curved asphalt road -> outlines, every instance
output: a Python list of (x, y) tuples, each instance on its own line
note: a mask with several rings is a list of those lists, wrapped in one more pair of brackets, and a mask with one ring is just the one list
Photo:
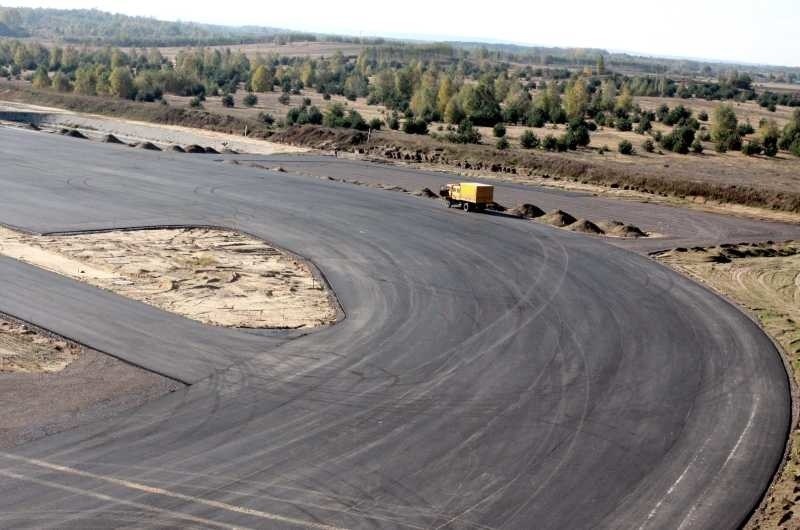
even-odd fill
[(721, 528), (738, 526), (758, 501), (781, 457), (791, 415), (787, 378), (775, 347), (745, 315), (703, 288), (645, 258), (596, 239), (504, 217), (470, 215), (406, 195), (216, 163), (206, 157), (147, 152), (25, 131), (0, 130), (0, 222), (39, 232), (176, 223), (225, 225), (245, 230), (310, 258), (329, 279), (347, 316), (339, 325), (298, 338), (208, 328), (10, 260), (0, 260), (0, 309), (137, 363), (194, 383), (185, 390), (146, 405), (127, 416), (56, 435), (0, 455), (0, 528), (198, 527), (209, 528)]

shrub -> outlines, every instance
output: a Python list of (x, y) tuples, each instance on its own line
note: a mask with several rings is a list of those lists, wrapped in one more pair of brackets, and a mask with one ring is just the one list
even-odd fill
[(252, 107), (258, 103), (258, 99), (256, 95), (252, 93), (248, 93), (243, 99), (243, 104), (248, 107)]
[(546, 123), (547, 119), (547, 115), (542, 109), (538, 108), (534, 108), (530, 111), (529, 111), (526, 117), (526, 124), (531, 127), (539, 128), (543, 127)]
[(763, 149), (761, 144), (758, 139), (753, 139), (744, 143), (741, 148), (743, 154), (750, 156), (756, 155), (761, 153)]
[(669, 111), (662, 121), (667, 125), (674, 125), (685, 122), (687, 120), (691, 117), (692, 112), (688, 109), (682, 105), (678, 105)]
[(258, 120), (266, 124), (266, 125), (270, 125), (274, 124), (275, 120), (273, 116), (271, 114), (263, 112), (258, 113)]
[(226, 94), (221, 97), (221, 103), (224, 107), (229, 108), (234, 107), (234, 100), (232, 95), (230, 94)]
[(650, 120), (645, 117), (642, 117), (636, 127), (635, 132), (639, 134), (644, 134), (652, 129), (652, 124)]
[(627, 140), (621, 140), (618, 145), (618, 150), (620, 154), (626, 155), (630, 155), (634, 154), (634, 150), (633, 146), (631, 142)]
[(289, 105), (291, 101), (291, 98), (288, 92), (283, 92), (278, 98), (278, 102), (284, 105)]
[(522, 148), (529, 149), (533, 149), (539, 146), (539, 140), (533, 131), (529, 130), (525, 130), (522, 134), (520, 140), (520, 144)]
[(620, 117), (615, 120), (616, 129), (623, 132), (632, 130), (632, 124), (629, 118)]
[(302, 106), (311, 106), (311, 98), (307, 97), (304, 97), (302, 100)]
[(697, 154), (702, 154), (704, 149), (703, 145), (702, 144), (699, 140), (695, 139), (691, 146), (692, 153), (693, 152)]
[(328, 101), (332, 98), (331, 97), (330, 93), (326, 92), (324, 93), (323, 94), (323, 100)]
[(428, 132), (428, 122), (420, 118), (409, 118), (404, 121), (403, 127), (403, 131), (408, 134), (426, 135)]
[(396, 114), (392, 114), (388, 119), (387, 122), (387, 126), (392, 130), (398, 130), (400, 126), (399, 120)]
[(202, 108), (202, 101), (197, 95), (190, 100), (189, 104), (191, 108)]
[(375, 117), (370, 120), (369, 124), (369, 128), (375, 130), (380, 130), (383, 125), (383, 121), (379, 118)]
[(297, 108), (293, 108), (288, 111), (285, 120), (288, 125), (297, 124), (301, 125), (306, 124), (313, 124), (318, 125), (323, 123), (323, 115), (316, 106), (304, 106)]
[(569, 121), (567, 128), (567, 140), (571, 149), (575, 149), (578, 146), (587, 146), (590, 142), (589, 128), (584, 120), (580, 118), (576, 118)]
[(748, 120), (746, 122), (738, 124), (737, 131), (740, 136), (746, 136), (755, 132), (754, 128)]
[(556, 151), (560, 152), (564, 152), (571, 148), (570, 139), (566, 133), (558, 137), (556, 144)]
[(450, 132), (446, 137), (447, 140), (454, 143), (467, 144), (480, 144), (481, 136), (478, 130), (474, 128), (472, 122), (468, 119), (464, 119), (457, 127), (456, 131)]
[(497, 138), (501, 138), (506, 136), (506, 128), (504, 124), (502, 123), (496, 123), (493, 127), (493, 135)]
[(651, 139), (647, 139), (642, 142), (642, 149), (646, 152), (650, 153), (654, 152), (655, 147), (654, 143)]
[(557, 147), (558, 141), (552, 134), (547, 134), (544, 138), (542, 142), (542, 146), (544, 150), (551, 151), (555, 151)]
[(497, 149), (502, 150), (508, 149), (510, 145), (509, 144), (508, 139), (504, 136), (502, 136), (497, 139), (496, 144), (495, 144)]
[(707, 112), (705, 111), (700, 111), (698, 114), (698, 120), (703, 122), (707, 122), (709, 117)]

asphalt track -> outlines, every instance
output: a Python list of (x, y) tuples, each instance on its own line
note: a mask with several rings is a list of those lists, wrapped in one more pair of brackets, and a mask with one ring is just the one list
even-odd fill
[(9, 528), (201, 527), (205, 528), (727, 528), (739, 526), (760, 498), (781, 458), (790, 420), (789, 388), (782, 362), (769, 339), (742, 313), (705, 289), (642, 256), (591, 237), (508, 218), (447, 210), (435, 201), (346, 184), (213, 162), (213, 157), (156, 153), (20, 130), (0, 129), (0, 222), (37, 232), (174, 224), (220, 225), (244, 230), (311, 259), (329, 281), (346, 315), (338, 325), (298, 338), (210, 328), (7, 259), (0, 260), (0, 309), (135, 363), (195, 384), (118, 418), (55, 435), (0, 455), (0, 527)]

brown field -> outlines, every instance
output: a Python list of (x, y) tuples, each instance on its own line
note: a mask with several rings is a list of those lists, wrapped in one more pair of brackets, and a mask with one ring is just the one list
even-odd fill
[[(282, 45), (269, 42), (262, 43), (212, 46), (205, 46), (204, 49), (212, 49), (240, 51), (252, 58), (259, 54), (263, 55), (274, 54), (291, 57), (329, 57), (339, 52), (346, 56), (357, 56), (365, 46), (360, 44), (332, 42), (317, 42), (301, 41)], [(171, 61), (174, 60), (179, 51), (187, 47), (160, 47), (159, 49), (163, 56)], [(131, 48), (121, 48), (127, 52)]]

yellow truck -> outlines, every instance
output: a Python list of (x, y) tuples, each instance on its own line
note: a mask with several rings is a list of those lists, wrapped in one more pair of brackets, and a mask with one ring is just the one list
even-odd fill
[(494, 187), (490, 185), (468, 182), (462, 182), (460, 183), (446, 184), (440, 188), (440, 196), (446, 201), (448, 208), (455, 206), (462, 208), (465, 212), (474, 211), (481, 211), (485, 209), (493, 203), (493, 195)]

